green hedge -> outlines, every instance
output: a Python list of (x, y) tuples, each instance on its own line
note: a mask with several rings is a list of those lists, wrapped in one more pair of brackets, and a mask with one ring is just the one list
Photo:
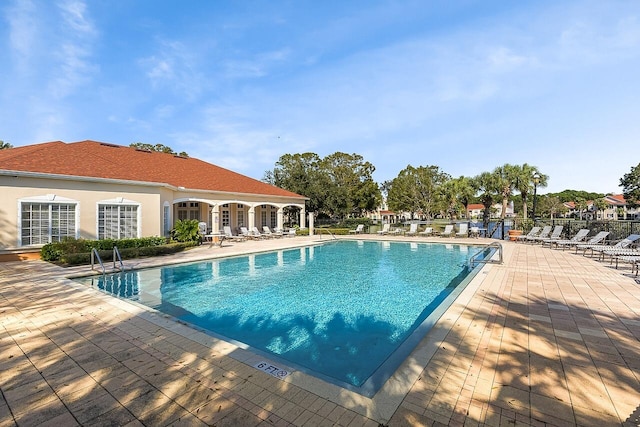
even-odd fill
[[(122, 259), (130, 259), (142, 257), (158, 256), (176, 253), (197, 245), (197, 243), (190, 242), (188, 243), (174, 243), (158, 246), (134, 247), (123, 249), (118, 248)], [(90, 264), (91, 260), (91, 253), (72, 253), (63, 255), (58, 261), (67, 265), (79, 265)], [(105, 263), (113, 261), (113, 249), (109, 250), (99, 250), (98, 252), (103, 262)]]
[(74, 254), (90, 254), (93, 248), (99, 251), (107, 251), (112, 252), (114, 246), (117, 246), (121, 254), (128, 249), (135, 249), (161, 246), (167, 244), (167, 239), (163, 237), (147, 237), (136, 239), (122, 239), (118, 240), (114, 239), (90, 240), (82, 239), (73, 239), (67, 238), (60, 242), (54, 242), (44, 245), (41, 251), (41, 258), (46, 261), (53, 262), (62, 261), (64, 258)]

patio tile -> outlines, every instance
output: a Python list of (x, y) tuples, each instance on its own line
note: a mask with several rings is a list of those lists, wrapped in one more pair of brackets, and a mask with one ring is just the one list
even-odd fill
[[(453, 305), (423, 341), (436, 350), (406, 394), (386, 416), (377, 420), (365, 416), (367, 409), (375, 408), (375, 400), (334, 395), (331, 401), (310, 389), (259, 374), (241, 358), (227, 357), (231, 347), (168, 319), (81, 288), (69, 292), (67, 283), (51, 279), (66, 274), (61, 268), (38, 262), (13, 263), (10, 270), (0, 263), (0, 367), (3, 373), (0, 384), (7, 401), (0, 401), (0, 427), (14, 424), (14, 417), (4, 415), (9, 407), (17, 417), (50, 417), (56, 426), (71, 424), (75, 413), (87, 424), (100, 425), (113, 421), (121, 425), (163, 424), (190, 425), (213, 423), (217, 425), (379, 425), (530, 425), (619, 425), (634, 413), (640, 400), (640, 333), (638, 284), (602, 263), (569, 252), (505, 242), (505, 264), (488, 266), (467, 293), (465, 305)], [(48, 382), (69, 407), (61, 403), (42, 379)], [(246, 242), (244, 249), (268, 242)]]

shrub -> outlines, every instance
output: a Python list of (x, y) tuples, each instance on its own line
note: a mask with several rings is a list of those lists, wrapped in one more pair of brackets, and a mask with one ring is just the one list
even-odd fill
[(199, 242), (200, 238), (198, 222), (197, 220), (178, 220), (175, 224), (174, 228), (171, 232), (172, 239), (178, 242)]
[(136, 239), (125, 239), (117, 240), (111, 239), (93, 240), (66, 238), (59, 242), (54, 242), (44, 245), (40, 253), (43, 260), (51, 262), (63, 261), (69, 258), (69, 256), (77, 254), (90, 254), (93, 248), (97, 249), (102, 257), (102, 251), (109, 252), (109, 260), (114, 246), (117, 246), (121, 253), (125, 250), (131, 248), (154, 247), (167, 244), (167, 239), (163, 237), (148, 237)]

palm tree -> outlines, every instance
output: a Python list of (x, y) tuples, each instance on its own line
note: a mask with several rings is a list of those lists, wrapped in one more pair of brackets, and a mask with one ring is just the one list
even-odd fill
[(491, 207), (498, 196), (496, 189), (497, 185), (496, 182), (496, 178), (494, 174), (487, 172), (483, 172), (471, 180), (471, 185), (479, 195), (479, 201), (484, 205), (483, 216), (483, 228), (487, 229), (489, 224)]
[(494, 169), (493, 174), (495, 181), (496, 188), (502, 199), (502, 207), (501, 218), (504, 219), (506, 215), (506, 211), (509, 199), (512, 196), (515, 185), (517, 173), (517, 167), (510, 164), (505, 164)]
[[(593, 205), (596, 209), (597, 213), (602, 212), (602, 216), (600, 219), (604, 220), (605, 218), (604, 212), (607, 208), (608, 207), (608, 203), (606, 202), (605, 198), (599, 198), (594, 201)], [(597, 216), (596, 214), (596, 218), (597, 220)]]
[(514, 185), (515, 189), (521, 194), (523, 206), (523, 219), (526, 220), (528, 211), (527, 202), (528, 196), (532, 190), (535, 191), (536, 187), (547, 187), (548, 176), (540, 173), (537, 167), (525, 163), (521, 166), (515, 165), (513, 171), (515, 180)]

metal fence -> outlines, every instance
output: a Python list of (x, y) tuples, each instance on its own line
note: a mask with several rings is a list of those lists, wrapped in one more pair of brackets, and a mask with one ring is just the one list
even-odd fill
[[(585, 228), (591, 230), (590, 237), (601, 231), (607, 231), (610, 233), (607, 240), (613, 241), (623, 239), (627, 237), (631, 234), (640, 234), (640, 221), (618, 220), (590, 220), (568, 219), (539, 219), (534, 224), (539, 226), (550, 225), (563, 225), (563, 236), (569, 238), (575, 235), (579, 229)], [(523, 227), (526, 233), (533, 225), (532, 222), (528, 229)]]

